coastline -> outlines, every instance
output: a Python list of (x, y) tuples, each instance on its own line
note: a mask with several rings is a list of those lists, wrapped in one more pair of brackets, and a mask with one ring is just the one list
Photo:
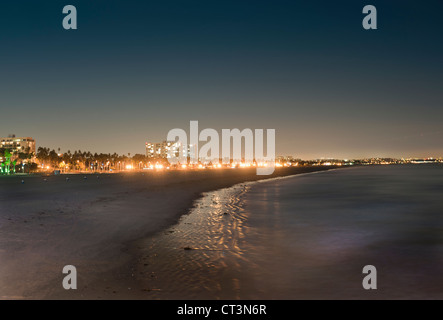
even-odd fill
[[(374, 167), (355, 167), (349, 170), (333, 170), (288, 176), (238, 184), (231, 187), (209, 192), (197, 201), (191, 213), (182, 217), (179, 223), (152, 237), (139, 241), (137, 250), (139, 259), (133, 266), (136, 288), (141, 294), (133, 294), (134, 299), (176, 299), (221, 300), (314, 299), (437, 299), (442, 296), (438, 281), (441, 267), (442, 242), (439, 233), (441, 226), (440, 213), (441, 167), (395, 166)], [(377, 291), (362, 290), (362, 267), (366, 264), (374, 264), (380, 272), (380, 286)]]
[[(134, 255), (138, 257), (137, 261), (133, 264), (134, 275), (137, 280), (136, 290), (143, 293), (139, 296), (135, 295), (131, 298), (146, 299), (172, 299), (176, 300), (187, 299), (196, 299), (200, 300), (213, 299), (244, 299), (243, 295), (238, 297), (239, 284), (232, 284), (237, 280), (245, 280), (244, 274), (232, 275), (240, 264), (245, 271), (252, 262), (245, 259), (244, 245), (245, 237), (248, 232), (248, 221), (250, 217), (244, 210), (245, 200), (250, 189), (262, 183), (266, 184), (308, 175), (333, 171), (340, 168), (332, 168), (326, 170), (301, 173), (253, 181), (242, 182), (226, 188), (204, 192), (201, 197), (195, 200), (189, 214), (181, 216), (177, 223), (151, 237), (138, 240), (134, 244)], [(260, 299), (260, 296), (254, 297), (251, 289), (251, 297)]]
[[(5, 299), (132, 299), (145, 297), (133, 289), (137, 284), (134, 280), (133, 267), (135, 262), (134, 253), (138, 240), (148, 238), (176, 224), (180, 217), (186, 214), (203, 192), (225, 188), (243, 182), (329, 169), (324, 167), (303, 167), (299, 168), (279, 168), (271, 177), (255, 176), (255, 170), (224, 170), (185, 172), (181, 174), (164, 172), (141, 175), (100, 175), (98, 179), (93, 175), (71, 175), (68, 183), (63, 176), (49, 177), (47, 182), (43, 182), (43, 177), (34, 176), (25, 179), (25, 183), (19, 187), (9, 188), (11, 181), (19, 185), (21, 177), (3, 180), (0, 185), (3, 191), (0, 224), (2, 235), (0, 239), (0, 256), (2, 260), (0, 282), (1, 286), (0, 298)], [(64, 265), (71, 264), (77, 266), (79, 286), (78, 290), (64, 290), (61, 285), (64, 276), (61, 271)], [(134, 283), (131, 289), (126, 283)]]

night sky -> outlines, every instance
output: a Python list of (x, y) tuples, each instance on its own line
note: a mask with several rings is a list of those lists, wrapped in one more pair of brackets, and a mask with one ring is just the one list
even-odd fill
[[(443, 1), (295, 1), (270, 0), (140, 1), (57, 1), (15, 1), (0, 2), (0, 135), (34, 136), (38, 146), (95, 152), (144, 153), (145, 141), (157, 142), (165, 139), (168, 131), (174, 128), (189, 129), (189, 120), (198, 120), (201, 128), (264, 128), (276, 129), (277, 154), (291, 155), (306, 159), (325, 157), (349, 158), (378, 156), (409, 157), (443, 156)], [(368, 4), (375, 5), (378, 11), (378, 30), (364, 30), (362, 8)], [(62, 9), (67, 4), (75, 5), (78, 12), (78, 30), (64, 30)]]

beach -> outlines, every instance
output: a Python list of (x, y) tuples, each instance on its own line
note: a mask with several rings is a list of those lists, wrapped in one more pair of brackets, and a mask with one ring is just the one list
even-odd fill
[[(339, 168), (320, 167), (282, 168), (269, 177), (255, 176), (255, 170), (202, 170), (175, 172), (152, 172), (127, 174), (6, 177), (1, 178), (0, 237), (0, 299), (215, 299), (441, 299), (443, 255), (441, 200), (443, 169), (441, 165), (394, 165)], [(62, 286), (64, 265), (75, 265), (78, 273), (78, 290), (65, 290)], [(374, 265), (377, 270), (377, 290), (364, 290), (362, 286), (364, 265)]]
[[(196, 204), (195, 208), (177, 224), (154, 237), (138, 242), (140, 261), (134, 269), (147, 297), (157, 299), (319, 299), (442, 299), (443, 231), (443, 205), (441, 200), (443, 165), (405, 165), (401, 166), (371, 166), (311, 173), (266, 180), (255, 183), (242, 183), (233, 187), (206, 193)], [(375, 266), (377, 273), (377, 290), (365, 290), (362, 285), (365, 275), (362, 268), (367, 265)]]
[[(146, 264), (142, 259), (143, 242), (175, 225), (183, 215), (187, 214), (203, 193), (230, 187), (239, 183), (329, 169), (328, 167), (302, 167), (298, 168), (278, 168), (272, 176), (257, 176), (254, 169), (224, 169), (216, 170), (170, 171), (118, 174), (85, 174), (50, 176), (22, 176), (0, 177), (0, 299), (133, 299), (156, 298), (152, 294), (156, 288), (146, 288), (142, 280), (147, 276), (138, 269)], [(62, 270), (65, 265), (75, 265), (78, 275), (78, 290), (65, 290), (62, 286), (63, 277)]]

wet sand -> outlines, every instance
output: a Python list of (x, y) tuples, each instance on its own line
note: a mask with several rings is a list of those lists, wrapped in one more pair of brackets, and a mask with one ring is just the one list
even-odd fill
[[(259, 183), (241, 183), (233, 187), (205, 193), (190, 214), (182, 217), (177, 224), (154, 236), (138, 242), (139, 262), (134, 265), (134, 276), (147, 299), (399, 299), (442, 299), (443, 229), (441, 193), (442, 189), (443, 166), (405, 165), (359, 167), (264, 180)], [(374, 265), (377, 269), (377, 290), (364, 290), (362, 286), (363, 275), (362, 270), (365, 265)]]
[[(140, 271), (140, 266), (145, 266), (141, 252), (145, 241), (175, 225), (181, 216), (187, 213), (202, 193), (228, 187), (243, 182), (328, 169), (324, 167), (280, 168), (271, 176), (257, 176), (254, 169), (233, 169), (135, 173), (131, 174), (83, 175), (0, 177), (0, 299), (136, 299), (155, 298), (152, 294), (156, 288), (146, 287), (142, 280), (146, 278), (146, 271)], [(78, 290), (64, 290), (62, 286), (63, 275), (62, 270), (65, 265), (75, 265), (78, 273)], [(151, 274), (149, 278), (155, 278), (155, 274)], [(171, 295), (164, 298), (176, 297)]]

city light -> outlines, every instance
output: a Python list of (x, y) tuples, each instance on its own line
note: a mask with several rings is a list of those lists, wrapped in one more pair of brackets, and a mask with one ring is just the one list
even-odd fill
[[(158, 150), (152, 150), (156, 155), (151, 152), (152, 144), (146, 143), (146, 155), (136, 154), (136, 157), (122, 156), (115, 154), (93, 154), (89, 152), (56, 152), (47, 148), (40, 147), (34, 154), (35, 140), (31, 138), (24, 138), (19, 140), (26, 148), (29, 159), (20, 160), (19, 156), (20, 150), (26, 150), (21, 146), (17, 146), (11, 153), (9, 169), (7, 167), (7, 159), (0, 153), (0, 174), (14, 173), (19, 166), (24, 173), (25, 164), (34, 164), (35, 168), (31, 171), (39, 171), (47, 173), (53, 171), (61, 171), (65, 173), (109, 172), (115, 173), (128, 171), (129, 172), (147, 170), (194, 170), (227, 168), (238, 169), (273, 167), (278, 168), (286, 167), (319, 166), (337, 167), (359, 165), (384, 165), (417, 164), (443, 163), (443, 158), (430, 156), (423, 158), (380, 158), (346, 159), (323, 158), (308, 160), (298, 159), (292, 156), (277, 156), (275, 160), (267, 161), (260, 159), (248, 160), (242, 159), (223, 163), (221, 159), (212, 163), (206, 163), (207, 159), (198, 159), (198, 164), (194, 161), (181, 163), (177, 165), (168, 163), (167, 151), (177, 147), (176, 143), (165, 142), (158, 144)], [(189, 161), (189, 150), (184, 152)], [(7, 145), (3, 140), (0, 145)]]
[(155, 167), (155, 169), (160, 170), (161, 170), (165, 167), (161, 164), (156, 164)]

